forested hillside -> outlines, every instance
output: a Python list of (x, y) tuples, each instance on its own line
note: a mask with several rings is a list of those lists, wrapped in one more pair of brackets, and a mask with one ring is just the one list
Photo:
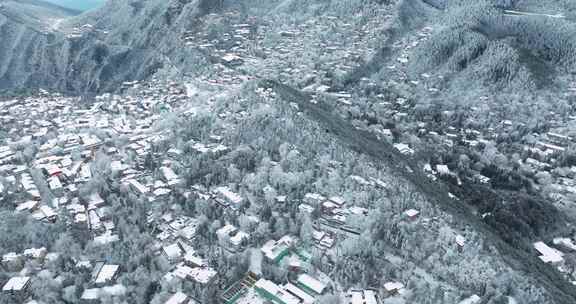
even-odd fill
[(100, 8), (81, 13), (38, 1), (0, 1), (0, 116), (0, 303), (255, 304), (348, 304), (361, 299), (379, 304), (435, 303), (478, 304), (572, 304), (576, 302), (576, 76), (576, 5), (573, 1), (473, 0), (109, 0)]

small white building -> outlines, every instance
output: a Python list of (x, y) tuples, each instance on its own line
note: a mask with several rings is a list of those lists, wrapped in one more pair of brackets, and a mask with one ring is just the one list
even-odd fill
[(182, 250), (178, 244), (170, 244), (172, 245), (164, 246), (162, 249), (162, 253), (167, 260), (171, 262), (176, 262), (182, 259), (183, 255), (183, 251)]
[(127, 183), (131, 190), (137, 193), (137, 194), (144, 195), (148, 193), (150, 189), (142, 184), (138, 181), (134, 179), (131, 179), (127, 181)]
[(189, 300), (188, 296), (181, 292), (177, 292), (164, 303), (167, 304), (188, 304), (188, 300)]
[(294, 285), (290, 283), (286, 283), (283, 288), (291, 294), (295, 296), (300, 300), (302, 304), (312, 304), (315, 302), (315, 298), (310, 295), (295, 285)]
[(406, 144), (402, 143), (398, 143), (393, 145), (401, 154), (407, 155), (411, 155), (415, 153), (415, 151)]
[(346, 304), (379, 304), (378, 298), (376, 292), (373, 290), (351, 290), (348, 295), (349, 299), (349, 303)]
[(222, 199), (223, 199), (228, 203), (230, 207), (234, 209), (238, 209), (243, 201), (243, 198), (238, 194), (232, 191), (227, 187), (217, 187), (214, 191), (216, 195), (217, 195)]
[(419, 216), (420, 212), (418, 210), (414, 209), (409, 209), (404, 212), (404, 213), (409, 219), (414, 220)]
[(314, 294), (321, 295), (324, 291), (326, 289), (326, 285), (323, 283), (307, 274), (302, 274), (298, 276), (297, 281), (298, 285), (303, 288), (309, 292), (313, 292)]
[(273, 240), (268, 241), (262, 246), (261, 250), (265, 257), (270, 261), (277, 263), (281, 261), (285, 256), (289, 254), (291, 246), (294, 244), (294, 239), (289, 236), (285, 236), (277, 241)]
[(82, 295), (81, 296), (81, 300), (88, 302), (94, 302), (99, 300), (100, 296), (101, 289), (99, 288), (93, 288), (91, 289), (85, 289)]
[(26, 291), (30, 285), (30, 277), (13, 277), (3, 286), (2, 291), (8, 293), (21, 293)]
[(558, 250), (550, 247), (544, 243), (542, 242), (537, 242), (533, 244), (534, 248), (541, 254), (539, 257), (544, 263), (548, 263), (555, 264), (560, 263), (564, 260), (563, 256), (564, 254)]
[(96, 277), (95, 282), (97, 284), (105, 284), (113, 282), (116, 278), (119, 272), (119, 265), (103, 265), (99, 270)]
[(481, 299), (478, 295), (473, 295), (470, 297), (465, 299), (458, 304), (475, 304), (480, 303)]
[(399, 282), (388, 282), (383, 285), (385, 292), (389, 295), (393, 295), (399, 293), (403, 288), (404, 290), (404, 284)]
[(267, 299), (275, 303), (279, 300), (282, 304), (299, 304), (300, 300), (287, 291), (277, 285), (273, 282), (265, 279), (259, 279), (254, 286), (255, 290), (262, 296)]

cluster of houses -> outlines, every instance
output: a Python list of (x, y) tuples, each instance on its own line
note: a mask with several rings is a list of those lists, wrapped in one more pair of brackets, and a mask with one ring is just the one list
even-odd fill
[[(95, 245), (104, 246), (121, 240), (115, 226), (113, 210), (105, 195), (91, 185), (97, 177), (105, 176), (115, 181), (141, 201), (151, 206), (159, 206), (176, 195), (199, 198), (238, 214), (246, 199), (232, 187), (220, 185), (208, 189), (197, 185), (184, 190), (185, 178), (178, 170), (179, 161), (187, 152), (171, 147), (164, 153), (156, 153), (155, 147), (166, 146), (167, 134), (154, 128), (164, 113), (172, 111), (191, 98), (191, 89), (175, 83), (159, 85), (153, 81), (145, 84), (135, 81), (122, 84), (123, 90), (134, 94), (127, 96), (107, 94), (96, 97), (96, 102), (84, 105), (81, 100), (44, 93), (38, 97), (0, 102), (0, 117), (10, 139), (0, 150), (1, 195), (14, 195), (13, 210), (24, 212), (39, 220), (50, 222), (70, 219), (72, 225), (86, 229)], [(282, 79), (310, 80), (307, 90), (325, 93), (330, 89), (320, 83), (327, 70), (343, 74), (355, 69), (349, 62), (370, 56), (379, 40), (376, 29), (385, 27), (388, 18), (372, 18), (360, 28), (334, 17), (322, 16), (276, 31), (273, 20), (256, 25), (252, 20), (241, 20), (234, 13), (222, 16), (210, 15), (206, 17), (229, 23), (231, 32), (216, 38), (188, 33), (183, 38), (192, 46), (205, 50), (220, 59), (214, 67), (214, 73), (201, 76), (199, 80), (217, 85), (239, 84), (251, 78), (235, 71), (240, 68), (278, 75)], [(301, 200), (297, 209), (304, 213), (318, 212), (320, 218), (313, 223), (312, 239), (314, 248), (305, 248), (296, 236), (287, 235), (277, 240), (268, 240), (260, 249), (265, 261), (274, 267), (287, 267), (295, 278), (281, 283), (250, 272), (241, 280), (220, 293), (222, 302), (229, 304), (275, 303), (280, 304), (313, 304), (333, 287), (327, 275), (312, 268), (310, 250), (331, 251), (340, 239), (357, 236), (362, 232), (355, 222), (369, 215), (369, 210), (353, 204), (340, 196), (308, 193)], [(150, 212), (147, 223), (156, 231), (153, 247), (159, 258), (169, 266), (162, 279), (179, 290), (169, 297), (166, 304), (196, 304), (202, 291), (219, 284), (219, 274), (197, 247), (198, 219), (169, 212)], [(79, 261), (75, 267), (91, 273), (92, 281), (80, 297), (87, 302), (97, 302), (105, 295), (123, 295), (127, 290), (116, 280), (122, 272), (122, 265), (110, 264), (105, 261)], [(226, 223), (216, 231), (219, 247), (231, 254), (241, 251), (251, 243), (251, 233), (230, 223)], [(185, 146), (190, 152), (218, 156), (230, 152), (221, 135), (213, 135), (206, 139), (189, 141)], [(379, 290), (355, 289), (346, 292), (345, 301), (351, 304), (380, 304)], [(22, 255), (10, 253), (3, 257), (2, 267), (14, 267), (16, 273), (27, 256), (46, 258), (51, 255), (41, 250)], [(18, 275), (3, 283), (3, 293), (17, 293), (29, 287), (34, 277)], [(378, 179), (349, 176), (351, 180), (362, 186), (386, 188), (386, 183)], [(402, 282), (388, 282), (380, 288), (388, 295), (402, 294), (406, 288)], [(294, 63), (284, 58), (306, 58), (309, 46), (314, 46), (321, 61)], [(261, 41), (277, 34), (274, 44), (257, 46), (263, 56), (255, 56), (251, 40)], [(408, 209), (403, 214), (408, 220), (417, 221), (421, 213), (415, 209)], [(339, 33), (344, 39), (319, 40), (327, 30)], [(415, 150), (407, 144), (399, 143), (394, 146), (403, 154), (413, 154)], [(351, 95), (345, 92), (335, 94), (342, 104), (350, 105)], [(459, 249), (465, 246), (465, 238), (459, 235), (455, 238)], [(408, 110), (408, 102), (398, 99), (395, 106)], [(424, 41), (431, 30), (425, 29), (419, 35), (418, 41)], [(159, 165), (151, 169), (146, 165), (150, 157)], [(436, 166), (436, 173), (443, 174), (448, 172), (446, 167)], [(391, 130), (382, 130), (381, 135), (391, 140)], [(287, 196), (276, 196), (277, 203), (286, 203)], [(74, 35), (90, 32), (92, 27), (87, 26)], [(404, 66), (409, 59), (405, 55), (397, 60)], [(194, 111), (177, 111), (182, 115), (194, 115)], [(400, 111), (394, 114), (399, 120), (406, 116)], [(100, 164), (101, 157), (109, 160), (105, 167)], [(372, 12), (386, 16), (386, 11)], [(219, 113), (224, 118), (233, 113)]]
[[(64, 29), (66, 33), (66, 39), (71, 40), (78, 40), (82, 38), (91, 34), (96, 33), (106, 34), (106, 32), (95, 28), (92, 24), (85, 24), (83, 25), (78, 27), (74, 27), (70, 29)], [(56, 29), (59, 30), (64, 30), (62, 29)]]
[(116, 281), (120, 273), (121, 269), (120, 265), (110, 264), (103, 262), (79, 261), (75, 266), (80, 270), (89, 273), (91, 277), (90, 288), (85, 288), (80, 297), (81, 300), (86, 303), (99, 303), (101, 298), (106, 295), (111, 296), (123, 296), (126, 292), (126, 288), (121, 284)]
[[(42, 91), (34, 97), (0, 102), (0, 112), (5, 123), (3, 129), (8, 135), (0, 151), (0, 188), (2, 197), (11, 196), (2, 207), (19, 213), (28, 214), (35, 220), (48, 222), (65, 221), (88, 232), (94, 245), (105, 246), (120, 239), (116, 232), (112, 208), (96, 187), (92, 186), (95, 177), (114, 178), (130, 190), (151, 202), (164, 198), (183, 181), (167, 160), (155, 173), (159, 178), (155, 180), (143, 167), (147, 155), (151, 153), (151, 146), (164, 141), (164, 134), (154, 131), (152, 126), (162, 112), (175, 106), (184, 99), (186, 91), (174, 84), (141, 86), (136, 82), (127, 84), (126, 89), (138, 89), (139, 94), (135, 97), (108, 94), (96, 97), (96, 103), (84, 103), (78, 98), (70, 98)], [(12, 273), (20, 273), (6, 282), (0, 282), (3, 287), (2, 291), (11, 294), (24, 294), (34, 279), (29, 269), (37, 269), (46, 260), (55, 258), (44, 249), (30, 249), (21, 254), (8, 253), (3, 256), (1, 265), (3, 270)], [(81, 298), (88, 302), (98, 302), (103, 295), (119, 295), (126, 291), (123, 286), (116, 284), (115, 280), (122, 266), (82, 261), (76, 266), (86, 271), (92, 271), (93, 287), (85, 290)], [(188, 241), (193, 240), (194, 226), (190, 221), (175, 219), (161, 226), (164, 233), (174, 232)], [(205, 264), (199, 262), (189, 276), (203, 282), (209, 281), (216, 274), (206, 269)], [(172, 149), (167, 155), (176, 157), (183, 152)], [(187, 227), (178, 230), (177, 224), (178, 220)], [(108, 159), (103, 165), (98, 163), (101, 157)], [(215, 147), (219, 152), (225, 148)]]
[[(326, 86), (321, 83), (330, 79), (325, 78), (326, 73), (341, 75), (352, 72), (356, 66), (354, 62), (359, 62), (371, 57), (376, 51), (382, 40), (380, 29), (384, 29), (391, 21), (390, 11), (384, 8), (378, 8), (370, 13), (380, 18), (370, 18), (361, 23), (353, 19), (347, 20), (334, 16), (315, 16), (303, 23), (280, 23), (266, 17), (260, 18), (246, 18), (238, 12), (231, 12), (221, 15), (211, 14), (204, 17), (200, 29), (185, 33), (182, 37), (188, 47), (196, 48), (215, 60), (214, 73), (205, 77), (206, 82), (219, 85), (234, 85), (255, 78), (235, 71), (239, 69), (260, 77), (271, 77), (299, 85), (313, 91), (322, 91)], [(342, 97), (343, 102), (350, 102), (349, 96), (345, 93)], [(339, 39), (323, 39), (328, 34)], [(218, 35), (214, 35), (214, 28), (218, 28)]]
[(284, 284), (278, 284), (266, 278), (262, 278), (251, 272), (249, 272), (241, 281), (236, 283), (229, 288), (222, 294), (221, 299), (223, 303), (230, 304), (276, 303), (279, 304), (313, 304), (320, 295), (325, 294), (329, 288), (325, 283), (310, 275), (305, 273), (297, 275), (295, 281), (289, 281)]
[(152, 245), (158, 253), (158, 257), (170, 265), (170, 271), (164, 275), (163, 280), (172, 284), (180, 286), (181, 289), (194, 290), (194, 295), (178, 296), (175, 295), (173, 301), (177, 299), (184, 298), (191, 302), (194, 297), (198, 297), (207, 286), (217, 283), (217, 273), (197, 251), (197, 246), (195, 240), (197, 236), (198, 220), (185, 216), (175, 216), (171, 213), (165, 213), (159, 218), (155, 218), (152, 211), (149, 216), (148, 223), (154, 227), (154, 231), (157, 231), (156, 238), (156, 242)]
[[(19, 302), (23, 302), (29, 299), (31, 285), (34, 278), (37, 274), (45, 269), (49, 263), (55, 261), (59, 258), (59, 254), (54, 252), (49, 252), (45, 247), (39, 248), (28, 248), (19, 253), (11, 252), (5, 254), (1, 256), (0, 265), (0, 270), (10, 275), (6, 282), (0, 282), (1, 292), (10, 295), (12, 300)], [(33, 301), (25, 302), (26, 303), (33, 303)]]

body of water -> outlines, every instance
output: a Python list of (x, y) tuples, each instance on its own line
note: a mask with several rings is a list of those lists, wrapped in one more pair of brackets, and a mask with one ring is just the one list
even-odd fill
[(65, 7), (82, 11), (85, 11), (91, 9), (96, 8), (102, 5), (103, 5), (106, 0), (44, 0), (44, 1), (56, 4)]

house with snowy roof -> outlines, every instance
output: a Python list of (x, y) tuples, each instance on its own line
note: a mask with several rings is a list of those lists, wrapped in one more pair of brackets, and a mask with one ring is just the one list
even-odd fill
[(313, 277), (309, 275), (304, 273), (305, 274), (300, 274), (297, 279), (297, 285), (301, 288), (308, 293), (312, 295), (319, 295), (323, 294), (327, 287), (324, 283)]
[(29, 277), (24, 276), (20, 277), (13, 277), (8, 280), (4, 285), (2, 288), (2, 292), (5, 293), (16, 295), (23, 295), (27, 292), (29, 288), (31, 283), (31, 278)]

